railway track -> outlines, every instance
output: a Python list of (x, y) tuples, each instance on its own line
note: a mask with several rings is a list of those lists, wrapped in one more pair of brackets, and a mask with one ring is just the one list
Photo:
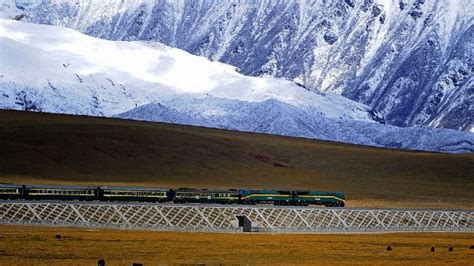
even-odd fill
[[(474, 211), (450, 210), (392, 209), (342, 208), (328, 208), (260, 205), (256, 206), (240, 205), (180, 204), (126, 203), (56, 201), (20, 201), (4, 200), (0, 202), (0, 224), (60, 226), (73, 226), (97, 228), (131, 229), (169, 231), (200, 231), (233, 232), (250, 231), (275, 232), (325, 232), (329, 233), (358, 232), (474, 232)], [(239, 219), (247, 221), (248, 226), (243, 227), (242, 221), (239, 225)]]

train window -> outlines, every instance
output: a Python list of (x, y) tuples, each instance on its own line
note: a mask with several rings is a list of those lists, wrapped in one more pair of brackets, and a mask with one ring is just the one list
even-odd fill
[(0, 193), (8, 194), (13, 193), (19, 193), (18, 189), (14, 189), (2, 188), (1, 190), (0, 188)]

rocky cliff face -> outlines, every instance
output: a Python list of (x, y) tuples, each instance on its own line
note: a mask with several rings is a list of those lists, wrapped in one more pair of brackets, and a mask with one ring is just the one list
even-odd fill
[(1, 6), (3, 15), (39, 23), (64, 25), (97, 37), (114, 40), (154, 40), (203, 56), (239, 67), (243, 73), (256, 76), (269, 75), (293, 80), (314, 91), (338, 93), (370, 106), (377, 115), (388, 124), (400, 126), (419, 126), (442, 127), (472, 131), (473, 127), (474, 19), (474, 2), (470, 0), (342, 0), (262, 1), (240, 0), (219, 1), (215, 0), (158, 0), (154, 1), (108, 0), (103, 1), (67, 0), (10, 0)]

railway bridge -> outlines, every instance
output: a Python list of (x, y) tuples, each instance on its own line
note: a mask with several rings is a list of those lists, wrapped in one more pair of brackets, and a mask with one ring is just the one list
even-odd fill
[(450, 210), (390, 209), (331, 208), (272, 206), (177, 204), (125, 203), (46, 201), (16, 201), (6, 200), (0, 202), (0, 224), (63, 226), (72, 226), (98, 228), (131, 229), (167, 231), (205, 231), (228, 232), (254, 231), (273, 232), (326, 232), (330, 233), (357, 232), (437, 232), (441, 231), (452, 232), (474, 232), (474, 211)]

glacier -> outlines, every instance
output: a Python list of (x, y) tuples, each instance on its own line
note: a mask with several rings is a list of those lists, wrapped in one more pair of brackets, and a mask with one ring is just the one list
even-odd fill
[(202, 126), (226, 129), (319, 139), (374, 146), (455, 153), (474, 152), (474, 134), (450, 129), (406, 128), (383, 125), (377, 115), (367, 106), (333, 93), (314, 92), (292, 81), (270, 77), (255, 77), (243, 75), (236, 67), (193, 55), (185, 51), (152, 41), (112, 41), (95, 38), (64, 27), (34, 24), (12, 20), (0, 19), (0, 108), (31, 111), (101, 116)]
[(474, 131), (474, 35), (474, 0), (304, 0), (299, 1), (205, 0), (109, 0), (98, 1), (80, 0), (3, 0), (0, 9), (1, 17), (18, 19), (38, 23), (59, 25), (72, 28), (92, 36), (110, 40), (133, 40), (156, 41), (202, 56), (238, 67), (243, 74), (263, 77), (267, 76), (283, 78), (294, 81), (315, 92), (339, 94), (368, 106), (384, 122), (391, 125), (406, 127), (432, 127)]

